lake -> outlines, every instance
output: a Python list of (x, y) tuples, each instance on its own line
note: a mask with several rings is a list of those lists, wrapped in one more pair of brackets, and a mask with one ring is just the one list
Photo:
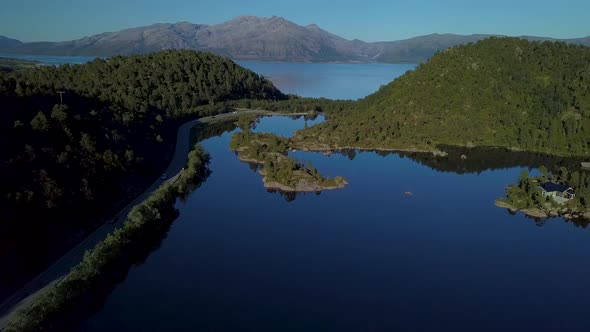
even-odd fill
[[(228, 146), (232, 133), (228, 132), (201, 142), (212, 157), (211, 175), (199, 189), (177, 204), (179, 216), (159, 245), (146, 260), (130, 268), (127, 276), (97, 308), (96, 313), (80, 326), (80, 331), (380, 331), (589, 331), (590, 327), (587, 309), (590, 304), (590, 270), (588, 230), (580, 225), (558, 219), (539, 222), (494, 206), (494, 200), (502, 196), (506, 185), (516, 181), (524, 163), (535, 157), (499, 154), (490, 167), (483, 162), (468, 162), (474, 153), (464, 160), (454, 153), (445, 159), (413, 154), (402, 155), (352, 151), (326, 156), (320, 153), (296, 152), (291, 155), (301, 160), (309, 160), (324, 175), (346, 177), (350, 183), (345, 189), (293, 196), (267, 192), (258, 173), (237, 158)], [(286, 135), (306, 125), (303, 118), (267, 117), (261, 120), (256, 130)], [(320, 117), (307, 125), (323, 121)]]
[(374, 92), (382, 85), (386, 85), (394, 79), (408, 71), (413, 70), (416, 66), (412, 64), (394, 64), (372, 63), (365, 64), (311, 63), (260, 62), (254, 61), (237, 61), (240, 65), (268, 78), (283, 92), (308, 97), (323, 97), (333, 99), (355, 99), (362, 98)]
[[(358, 64), (336, 63), (299, 63), (277, 62), (243, 61), (235, 61), (240, 65), (257, 73), (269, 79), (284, 93), (295, 94), (306, 97), (323, 97), (333, 99), (356, 99), (364, 97), (374, 92), (382, 85), (389, 83), (395, 78), (416, 67), (412, 64), (392, 64), (374, 63)], [(71, 56), (56, 56), (22, 55), (0, 54), (0, 58), (14, 58), (33, 61), (38, 61), (45, 65), (82, 64), (94, 59), (93, 57)]]

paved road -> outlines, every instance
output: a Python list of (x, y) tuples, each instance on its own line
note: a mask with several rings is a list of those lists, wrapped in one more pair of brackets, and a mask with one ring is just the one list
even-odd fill
[[(65, 277), (72, 267), (78, 264), (82, 259), (86, 251), (94, 247), (110, 233), (115, 229), (121, 226), (121, 222), (114, 224), (105, 223), (92, 233), (84, 240), (68, 252), (55, 262), (46, 270), (32, 280), (0, 304), (0, 332), (3, 330), (8, 321), (7, 318), (14, 310), (22, 305), (25, 305), (32, 300), (37, 292), (50, 284), (58, 281)], [(122, 221), (126, 220), (126, 216), (132, 208), (150, 196), (153, 191), (167, 181), (173, 181), (186, 163), (188, 153), (192, 147), (190, 145), (190, 131), (199, 121), (204, 123), (237, 116), (234, 112), (212, 116), (190, 121), (180, 126), (177, 133), (177, 137), (174, 155), (165, 173), (170, 177), (167, 180), (159, 178), (138, 197), (131, 202), (115, 215), (111, 218), (117, 218)], [(308, 113), (279, 114), (261, 110), (245, 110), (240, 110), (239, 114), (280, 115), (302, 115)]]

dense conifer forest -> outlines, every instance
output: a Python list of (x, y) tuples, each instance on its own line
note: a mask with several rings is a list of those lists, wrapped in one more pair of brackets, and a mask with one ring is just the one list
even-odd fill
[(332, 113), (327, 122), (299, 132), (296, 137), (297, 144), (312, 149), (330, 149), (348, 147), (385, 149), (436, 150), (439, 144), (463, 146), (491, 146), (547, 153), (564, 156), (582, 156), (590, 154), (590, 48), (557, 42), (532, 42), (515, 38), (490, 38), (478, 43), (454, 47), (438, 53), (430, 60), (357, 103), (348, 110)]

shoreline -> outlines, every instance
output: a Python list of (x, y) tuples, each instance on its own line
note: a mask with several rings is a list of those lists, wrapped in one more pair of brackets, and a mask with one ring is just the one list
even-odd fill
[(522, 209), (519, 209), (502, 199), (497, 199), (495, 202), (495, 206), (507, 209), (511, 213), (523, 212), (527, 216), (536, 219), (545, 219), (559, 217), (569, 220), (579, 219), (587, 221), (590, 221), (590, 210), (584, 213), (574, 212), (566, 209), (554, 210), (546, 211), (539, 208), (534, 207)]
[(295, 143), (295, 145), (290, 148), (295, 151), (314, 152), (338, 152), (352, 150), (371, 152), (376, 152), (380, 151), (385, 152), (403, 152), (426, 153), (430, 153), (436, 156), (445, 156), (448, 154), (446, 152), (439, 150), (427, 150), (415, 148), (378, 148), (358, 147), (354, 147), (350, 146), (333, 148), (325, 147), (317, 148), (319, 147), (310, 147), (304, 146), (302, 148), (300, 144)]
[[(334, 152), (350, 150), (373, 152), (399, 152), (422, 153), (429, 153), (435, 156), (445, 157), (449, 154), (443, 150), (438, 148), (428, 149), (405, 147), (395, 148), (375, 147), (371, 148), (367, 147), (356, 147), (352, 146), (340, 147), (330, 147), (326, 144), (322, 144), (322, 147), (310, 146), (310, 144), (317, 144), (298, 141), (293, 141), (293, 137), (289, 138), (293, 144), (292, 148), (297, 151), (316, 152)], [(469, 145), (447, 144), (440, 144), (436, 147), (445, 146), (456, 148), (473, 149), (492, 149), (505, 150), (506, 152), (525, 153), (557, 158), (580, 159), (586, 159), (586, 156), (568, 155), (557, 153), (553, 153), (545, 151), (527, 150), (514, 147), (509, 147), (485, 145)]]

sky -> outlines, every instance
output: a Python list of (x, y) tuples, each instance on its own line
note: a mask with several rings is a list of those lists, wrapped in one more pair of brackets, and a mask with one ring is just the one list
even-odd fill
[(75, 39), (99, 33), (164, 22), (169, 23), (183, 21), (206, 24), (217, 24), (241, 15), (272, 16), (281, 16), (300, 25), (315, 23), (324, 29), (348, 39), (360, 39), (366, 41), (385, 41), (396, 40), (433, 33), (448, 33), (465, 34), (484, 33), (516, 36), (529, 35), (562, 38), (590, 36), (590, 0), (498, 0), (494, 1), (464, 0), (336, 0), (272, 0), (92, 0), (0, 0), (0, 35), (27, 41), (59, 41)]

